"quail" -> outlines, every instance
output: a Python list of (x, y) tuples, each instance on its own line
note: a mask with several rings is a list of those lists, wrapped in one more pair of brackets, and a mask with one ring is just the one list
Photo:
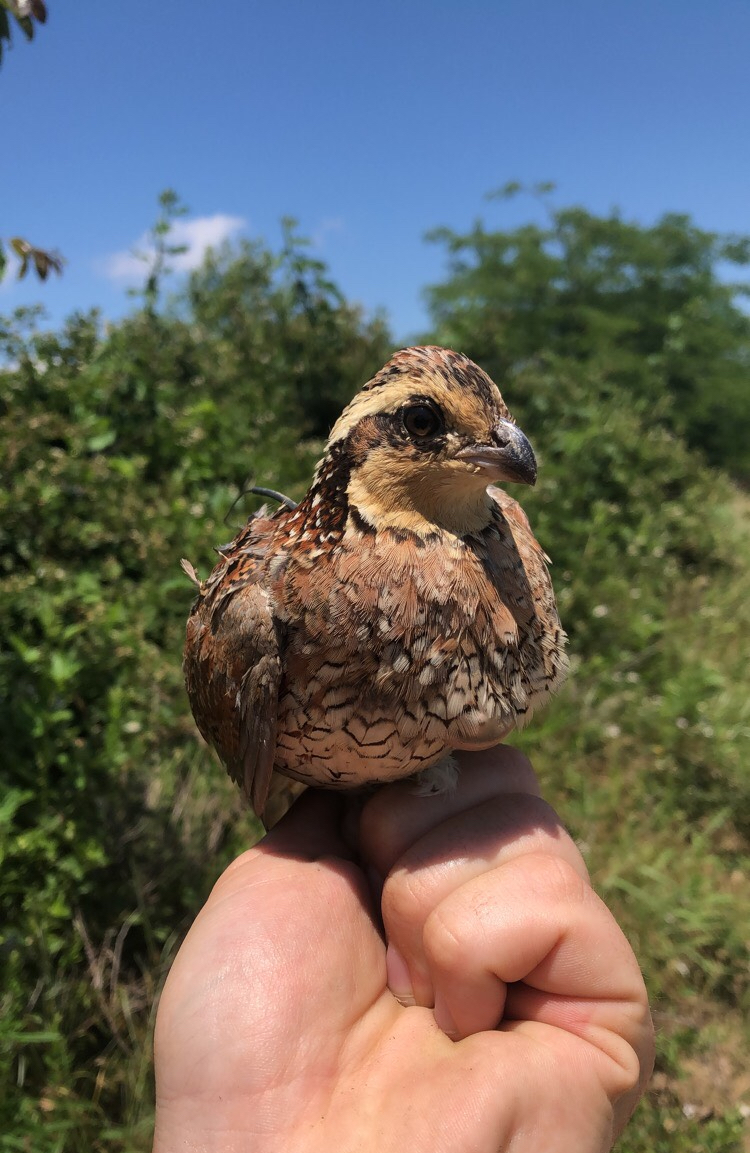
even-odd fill
[(184, 664), (187, 691), (198, 727), (262, 818), (276, 773), (308, 786), (351, 789), (418, 775), (422, 791), (443, 790), (456, 778), (452, 751), (492, 747), (527, 721), (564, 680), (568, 658), (546, 561), (520, 505), (492, 482), (536, 483), (537, 467), (530, 443), (512, 419), (499, 391), (486, 373), (464, 355), (438, 347), (413, 347), (398, 352), (356, 395), (334, 426), (308, 492), (297, 506), (285, 499), (273, 512), (263, 507), (219, 553), (220, 560), (204, 582), (183, 562), (199, 589), (188, 620)]

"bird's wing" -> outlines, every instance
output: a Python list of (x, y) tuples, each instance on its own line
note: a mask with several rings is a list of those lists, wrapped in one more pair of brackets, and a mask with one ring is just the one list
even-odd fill
[(524, 560), (533, 557), (534, 564), (548, 564), (552, 562), (534, 536), (530, 523), (521, 505), (503, 490), (494, 486), (489, 486), (488, 493), (500, 508), (512, 531), (515, 540)]
[(498, 506), (510, 533), (503, 535), (493, 548), (494, 567), (502, 584), (505, 599), (521, 629), (532, 641), (538, 656), (539, 681), (551, 689), (556, 689), (563, 681), (569, 665), (564, 650), (566, 638), (560, 623), (554, 592), (548, 569), (549, 558), (535, 537), (525, 513), (519, 504), (501, 489), (491, 486), (488, 491)]
[(260, 581), (260, 568), (247, 553), (239, 562), (236, 556), (210, 578), (198, 598), (188, 621), (184, 661), (186, 686), (196, 721), (204, 738), (214, 746), (232, 778), (241, 785), (259, 817), (263, 814), (274, 764), (279, 690), (282, 672), (281, 647), (282, 628), (273, 611), (270, 596)]

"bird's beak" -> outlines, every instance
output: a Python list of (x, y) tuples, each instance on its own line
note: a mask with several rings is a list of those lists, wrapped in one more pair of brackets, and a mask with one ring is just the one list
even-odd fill
[(513, 422), (500, 419), (492, 430), (491, 443), (471, 445), (456, 454), (456, 458), (470, 464), (487, 476), (488, 481), (507, 481), (534, 485), (537, 478), (537, 466), (535, 456), (530, 443), (522, 431)]

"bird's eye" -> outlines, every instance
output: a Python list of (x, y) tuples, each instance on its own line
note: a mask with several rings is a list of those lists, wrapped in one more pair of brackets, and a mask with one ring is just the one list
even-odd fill
[(438, 432), (442, 425), (441, 418), (434, 408), (427, 404), (422, 403), (408, 406), (404, 409), (402, 418), (404, 426), (409, 435), (419, 440), (424, 440), (434, 435)]

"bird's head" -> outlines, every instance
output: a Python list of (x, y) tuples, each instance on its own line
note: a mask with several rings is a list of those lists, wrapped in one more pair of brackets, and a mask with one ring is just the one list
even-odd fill
[(490, 483), (506, 481), (535, 484), (536, 461), (529, 441), (514, 423), (498, 389), (485, 372), (465, 356), (439, 347), (417, 347), (399, 351), (351, 401), (333, 428), (317, 475), (321, 477), (338, 461), (347, 465), (346, 495), (348, 503), (369, 526), (408, 529), (422, 534), (440, 527), (458, 535), (480, 530), (490, 522), (492, 505), (486, 491)]

